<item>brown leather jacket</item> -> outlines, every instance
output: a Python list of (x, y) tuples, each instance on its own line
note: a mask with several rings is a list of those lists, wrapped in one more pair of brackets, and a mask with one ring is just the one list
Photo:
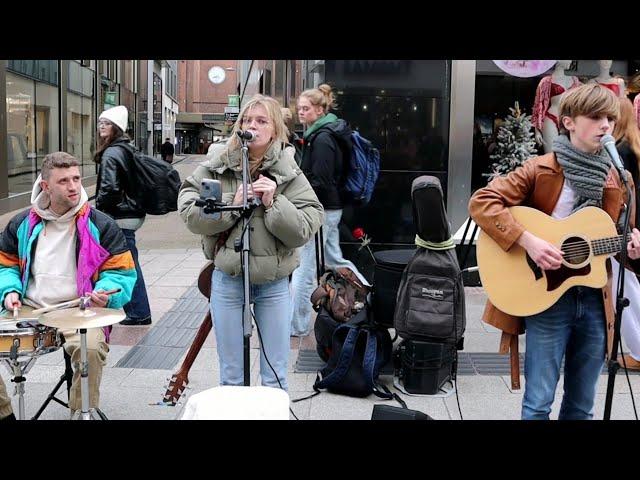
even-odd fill
[[(480, 228), (499, 244), (505, 251), (509, 250), (525, 229), (514, 220), (507, 207), (518, 205), (530, 206), (550, 215), (559, 199), (564, 182), (563, 172), (553, 153), (526, 160), (522, 166), (504, 177), (496, 178), (484, 188), (475, 192), (469, 203), (470, 215)], [(482, 319), (487, 323), (503, 331), (500, 349), (501, 354), (511, 350), (512, 384), (513, 388), (519, 388), (519, 371), (517, 335), (524, 333), (524, 323), (521, 318), (509, 315), (499, 310), (488, 301)], [(616, 171), (612, 167), (606, 180), (603, 195), (603, 208), (616, 223), (623, 209), (628, 194)], [(609, 268), (609, 279), (606, 286), (602, 288), (606, 318), (607, 338), (607, 359), (610, 354), (613, 341), (614, 316), (611, 273)], [(635, 205), (633, 205), (630, 221), (633, 227), (635, 216)], [(633, 180), (628, 176), (633, 190)], [(630, 265), (636, 266), (637, 262), (633, 261)]]

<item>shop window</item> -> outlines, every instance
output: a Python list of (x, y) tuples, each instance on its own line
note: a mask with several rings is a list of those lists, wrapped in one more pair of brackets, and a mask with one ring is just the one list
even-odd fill
[(40, 82), (36, 82), (36, 103), (35, 107), (36, 123), (36, 142), (37, 162), (38, 170), (45, 155), (60, 150), (59, 139), (59, 115), (58, 88)]
[(11, 73), (6, 73), (6, 93), (8, 178), (9, 196), (30, 191), (36, 178), (37, 167), (36, 162), (35, 133), (35, 86), (33, 81)]

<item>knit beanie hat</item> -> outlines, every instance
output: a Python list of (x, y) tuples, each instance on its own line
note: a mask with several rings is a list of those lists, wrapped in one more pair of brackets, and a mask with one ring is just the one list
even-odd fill
[(99, 117), (99, 119), (105, 119), (111, 122), (120, 128), (123, 132), (127, 132), (128, 120), (128, 111), (126, 107), (122, 105), (120, 105), (102, 112)]

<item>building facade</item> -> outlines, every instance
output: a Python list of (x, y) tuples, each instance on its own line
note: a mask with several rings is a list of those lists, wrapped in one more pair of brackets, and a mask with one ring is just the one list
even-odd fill
[(229, 100), (230, 96), (235, 97), (238, 91), (237, 60), (178, 60), (178, 67), (179, 73), (178, 101), (180, 112), (176, 129), (177, 142), (176, 149), (177, 153), (194, 154), (200, 154), (205, 153), (212, 142), (217, 141), (228, 133), (228, 125), (225, 121), (225, 115), (230, 109)]
[(129, 126), (127, 132), (139, 149), (153, 154), (154, 111), (148, 110), (155, 105), (154, 88), (154, 75), (157, 70), (160, 83), (168, 85), (167, 90), (160, 93), (160, 107), (167, 110), (159, 118), (161, 134), (174, 138), (175, 119), (178, 109), (176, 100), (177, 68), (175, 61), (159, 60), (2, 60), (0, 64), (0, 111), (6, 114), (0, 116), (0, 214), (28, 205), (33, 184), (39, 174), (40, 166), (45, 155), (53, 151), (62, 150), (69, 152), (81, 161), (81, 173), (87, 186), (94, 183), (97, 171), (93, 158), (96, 150), (97, 116), (104, 110), (116, 105), (125, 105), (129, 111)]
[(178, 64), (179, 74), (179, 85), (178, 92), (180, 112), (176, 129), (177, 141), (177, 151), (181, 153), (205, 153), (211, 143), (225, 138), (231, 130), (242, 103), (257, 93), (273, 96), (284, 106), (295, 105), (295, 97), (300, 93), (302, 74), (302, 60), (180, 60)]

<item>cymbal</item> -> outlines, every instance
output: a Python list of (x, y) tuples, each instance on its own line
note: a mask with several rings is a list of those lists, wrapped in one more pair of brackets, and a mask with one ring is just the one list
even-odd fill
[(0, 317), (0, 323), (5, 324), (10, 323), (14, 323), (17, 321), (39, 321), (41, 315), (35, 315), (31, 312), (33, 312), (34, 308), (27, 305), (23, 305), (18, 311), (18, 316), (14, 319), (12, 311), (5, 311)]
[(52, 327), (63, 329), (97, 328), (115, 324), (125, 319), (126, 315), (122, 309), (117, 309), (94, 307), (88, 308), (84, 311), (78, 307), (74, 308), (58, 310), (43, 314), (40, 319), (40, 323)]

